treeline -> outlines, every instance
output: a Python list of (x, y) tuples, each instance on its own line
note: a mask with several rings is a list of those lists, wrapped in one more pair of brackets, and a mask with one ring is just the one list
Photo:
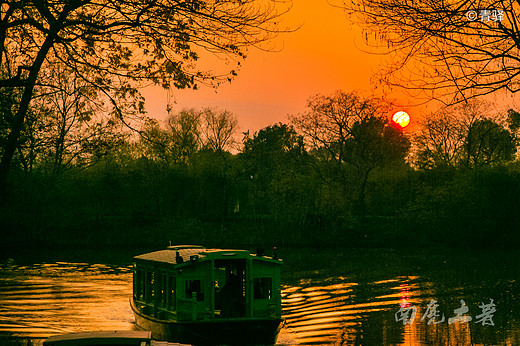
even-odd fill
[[(357, 246), (518, 246), (520, 238), (520, 166), (516, 155), (519, 114), (511, 110), (503, 117), (488, 113), (483, 103), (472, 103), (440, 111), (425, 117), (421, 130), (413, 134), (396, 127), (386, 116), (389, 105), (381, 100), (365, 98), (357, 93), (338, 92), (328, 96), (318, 95), (310, 99), (306, 112), (290, 116), (289, 122), (272, 125), (237, 140), (237, 121), (231, 113), (215, 109), (185, 110), (171, 115), (165, 124), (149, 119), (125, 127), (116, 117), (101, 117), (94, 110), (75, 112), (73, 107), (58, 113), (49, 101), (37, 110), (42, 113), (28, 121), (14, 159), (8, 185), (2, 198), (0, 216), (4, 246), (36, 245), (159, 246), (168, 242), (243, 247), (282, 245)], [(0, 131), (0, 143), (4, 143), (9, 125), (5, 118)]]

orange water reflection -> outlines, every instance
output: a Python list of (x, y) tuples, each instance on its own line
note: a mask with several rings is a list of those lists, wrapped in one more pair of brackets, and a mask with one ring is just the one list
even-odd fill
[(2, 265), (0, 280), (0, 333), (29, 338), (44, 338), (54, 334), (92, 330), (129, 330), (133, 328), (133, 318), (128, 302), (132, 288), (130, 267), (115, 267), (99, 264), (90, 265), (83, 263), (66, 263), (65, 262), (16, 267), (12, 265)]
[[(439, 299), (439, 292), (433, 289), (433, 284), (417, 276), (407, 276), (363, 284), (345, 281), (329, 285), (324, 285), (318, 281), (295, 286), (284, 286), (283, 312), (286, 319), (286, 329), (298, 344), (311, 345), (333, 344), (338, 345), (478, 345), (482, 344), (499, 345), (519, 344), (519, 340), (515, 333), (501, 340), (495, 336), (500, 334), (500, 329), (494, 329), (473, 323), (456, 323), (448, 324), (448, 317), (453, 316), (453, 308), (461, 307), (451, 304), (443, 304), (445, 319), (443, 323), (428, 325), (427, 319), (420, 320), (425, 313), (428, 302), (432, 299)], [(402, 307), (413, 307), (418, 310), (413, 323), (404, 325), (401, 321), (396, 321), (396, 312)], [(458, 293), (456, 287), (452, 293), (442, 291), (442, 296)], [(476, 306), (473, 306), (472, 312), (477, 314)], [(330, 281), (330, 278), (322, 281)]]
[[(514, 317), (515, 310), (507, 310), (498, 305), (499, 297), (495, 297), (497, 302), (496, 326), (483, 327), (474, 323), (442, 323), (428, 325), (426, 321), (420, 321), (430, 300), (435, 299), (439, 301), (440, 307), (447, 320), (460, 305), (460, 298), (465, 298), (470, 308), (470, 315), (474, 316), (479, 313), (478, 303), (487, 298), (477, 285), (472, 291), (464, 287), (431, 280), (418, 276), (401, 276), (380, 280), (357, 282), (351, 277), (322, 277), (318, 279), (303, 278), (297, 282), (283, 287), (283, 311), (286, 322), (278, 343), (285, 345), (301, 344), (308, 345), (520, 345), (520, 324)], [(32, 338), (41, 338), (60, 333), (90, 330), (128, 330), (133, 328), (133, 318), (128, 302), (132, 288), (131, 268), (127, 266), (92, 265), (84, 263), (63, 263), (58, 263), (18, 266), (7, 264), (0, 265), (0, 333), (9, 334)], [(416, 319), (411, 325), (396, 321), (395, 315), (399, 307), (417, 307)], [(516, 285), (513, 281), (507, 286), (507, 296), (513, 296)]]

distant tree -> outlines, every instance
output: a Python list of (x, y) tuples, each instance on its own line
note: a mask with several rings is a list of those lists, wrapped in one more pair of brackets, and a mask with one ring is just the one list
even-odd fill
[(380, 114), (384, 112), (385, 105), (377, 100), (366, 99), (353, 92), (350, 93), (339, 91), (329, 96), (317, 95), (310, 98), (307, 105), (308, 111), (290, 116), (290, 120), (297, 130), (301, 132), (312, 149), (320, 149), (320, 154), (325, 155), (324, 159), (332, 161), (341, 166), (345, 161), (345, 144), (348, 138), (352, 138), (352, 129), (355, 124), (375, 114)]
[(352, 136), (348, 138), (345, 144), (345, 160), (349, 165), (354, 166), (360, 181), (360, 187), (357, 199), (357, 203), (363, 213), (365, 212), (366, 196), (366, 191), (367, 183), (373, 171), (377, 169), (390, 169), (394, 166), (404, 166), (406, 157), (410, 148), (410, 142), (397, 127), (389, 123), (387, 118), (375, 115), (364, 119), (355, 123), (352, 128)]
[(507, 113), (507, 123), (510, 130), (514, 133), (516, 133), (520, 127), (520, 113), (512, 109), (509, 109)]
[(255, 133), (252, 137), (247, 133), (245, 133), (243, 154), (247, 159), (250, 165), (249, 170), (250, 174), (256, 175), (256, 179), (270, 179), (279, 172), (285, 168), (291, 166), (291, 161), (298, 161), (305, 152), (303, 137), (297, 133), (292, 126), (280, 123), (262, 129)]
[[(110, 119), (94, 119), (88, 126), (85, 132), (81, 136), (76, 144), (77, 148), (69, 154), (67, 163), (72, 163), (77, 167), (82, 167), (96, 164), (102, 159), (110, 155), (112, 151), (125, 144), (129, 136), (121, 129), (121, 125)], [(76, 132), (74, 135), (79, 136)]]
[(160, 160), (168, 164), (179, 163), (188, 163), (190, 159), (201, 147), (200, 136), (200, 113), (193, 109), (184, 109), (176, 113), (171, 114), (163, 126), (156, 120), (149, 118), (145, 121), (144, 125), (140, 131), (141, 135), (140, 141), (144, 156), (154, 160)]
[(234, 136), (238, 128), (238, 122), (235, 116), (230, 112), (225, 110), (221, 111), (213, 108), (205, 108), (201, 110), (201, 134), (202, 146), (210, 149), (216, 152), (221, 152), (232, 149), (232, 146), (235, 144), (235, 140)]
[(495, 164), (513, 159), (516, 148), (516, 142), (513, 134), (499, 123), (486, 116), (490, 111), (488, 105), (479, 101), (473, 101), (466, 103), (444, 108), (426, 117), (423, 122), (421, 132), (414, 138), (417, 155), (414, 163), (417, 167), (427, 169), (438, 167), (472, 167)]
[(192, 155), (198, 151), (200, 147), (200, 113), (192, 109), (186, 110), (186, 109), (170, 116), (167, 123), (168, 127), (167, 131), (171, 139), (172, 151), (177, 162), (187, 163)]
[(451, 1), (367, 0), (341, 1), (353, 20), (363, 26), (367, 44), (375, 48), (378, 53), (385, 52), (389, 54), (388, 65), (382, 71), (380, 81), (390, 85), (396, 85), (419, 92), (428, 92), (427, 97), (448, 95), (458, 101), (503, 90), (515, 93), (519, 90), (520, 58), (519, 23), (520, 13), (517, 1), (509, 0), (469, 1), (457, 0)]
[(0, 164), (0, 185), (5, 180), (24, 125), (35, 87), (46, 83), (41, 71), (52, 68), (53, 61), (61, 61), (110, 100), (114, 113), (124, 120), (127, 114), (121, 104), (134, 104), (134, 109), (141, 109), (141, 100), (132, 82), (150, 81), (168, 87), (196, 87), (198, 82), (215, 83), (225, 80), (237, 73), (233, 70), (223, 74), (199, 71), (195, 67), (201, 50), (239, 57), (245, 57), (245, 47), (268, 40), (277, 32), (276, 19), (280, 14), (275, 7), (275, 1), (259, 2), (252, 0), (210, 1), (197, 0), (189, 1), (166, 0), (152, 1), (137, 0), (127, 1), (56, 0), (48, 1), (26, 1), (11, 0), (2, 2), (0, 28), (0, 88), (15, 88), (20, 90), (10, 127), (8, 137), (3, 146)]
[(282, 190), (296, 191), (297, 187), (294, 184), (298, 176), (304, 172), (302, 165), (306, 153), (302, 136), (296, 133), (293, 127), (286, 124), (281, 123), (261, 129), (252, 136), (246, 132), (244, 138), (244, 148), (240, 157), (243, 163), (244, 171), (242, 176), (247, 186), (253, 186), (252, 196), (250, 196), (258, 211), (265, 213), (272, 212), (276, 214), (283, 214), (292, 203), (298, 203), (294, 199), (289, 202), (284, 199), (285, 192), (281, 194)]
[(517, 150), (514, 136), (512, 135), (510, 131), (490, 119), (483, 119), (475, 122), (468, 130), (464, 146), (464, 165), (471, 167), (479, 167), (485, 165), (494, 165), (513, 160), (515, 154)]
[(443, 113), (438, 113), (435, 115), (431, 115), (425, 118), (422, 122), (422, 128), (420, 133), (415, 137), (415, 141), (417, 149), (417, 153), (414, 164), (418, 167), (424, 169), (439, 167), (454, 167), (458, 165), (460, 151), (464, 143), (464, 132), (456, 118), (450, 115)]
[(489, 109), (488, 104), (475, 100), (462, 104), (444, 107), (424, 117), (420, 124), (421, 126), (419, 133), (414, 137), (417, 156), (414, 163), (420, 168), (449, 167), (456, 167), (460, 165), (465, 141), (469, 128), (477, 121), (484, 118)]
[[(170, 114), (164, 126), (160, 125), (155, 119), (147, 118), (141, 131), (142, 138), (140, 142), (146, 156), (155, 160), (160, 160), (171, 163), (187, 163), (193, 155), (203, 149), (207, 149), (220, 154), (230, 149), (234, 141), (234, 135), (237, 129), (237, 119), (228, 111), (220, 111), (214, 108), (204, 108), (200, 110), (192, 109), (184, 109), (178, 112)], [(222, 159), (228, 155), (221, 155)]]
[(173, 161), (173, 154), (171, 151), (171, 139), (166, 130), (161, 127), (157, 120), (148, 117), (140, 129), (141, 137), (138, 144), (142, 156), (154, 161), (162, 161), (168, 163)]
[(320, 159), (318, 167), (321, 176), (329, 183), (339, 184), (344, 190), (344, 194), (348, 193), (352, 185), (357, 187), (357, 203), (360, 210), (364, 214), (366, 185), (373, 171), (379, 168), (388, 167), (397, 164), (403, 164), (410, 146), (409, 140), (404, 136), (402, 132), (391, 124), (385, 114), (388, 110), (387, 105), (381, 100), (365, 98), (355, 93), (348, 93), (339, 91), (330, 96), (317, 95), (309, 100), (307, 112), (290, 116), (290, 120), (310, 144), (314, 154)]

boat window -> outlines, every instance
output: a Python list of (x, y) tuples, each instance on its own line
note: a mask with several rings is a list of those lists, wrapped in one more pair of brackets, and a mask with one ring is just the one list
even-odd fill
[(192, 298), (192, 293), (195, 292), (197, 297), (197, 301), (202, 301), (204, 300), (204, 296), (202, 290), (201, 280), (187, 280), (185, 290), (186, 294), (186, 298)]
[(144, 290), (145, 301), (150, 302), (154, 301), (153, 300), (154, 294), (153, 290), (154, 286), (154, 273), (150, 271), (147, 271), (145, 275), (145, 279)]
[(157, 276), (157, 303), (161, 306), (166, 306), (166, 298), (167, 300), (166, 293), (166, 275), (160, 272)]
[(136, 300), (144, 300), (144, 291), (143, 287), (144, 283), (144, 271), (141, 269), (136, 269), (135, 273), (134, 282), (134, 295)]
[(272, 293), (272, 278), (255, 278), (254, 281), (254, 298), (257, 299), (271, 299)]
[(167, 305), (169, 310), (175, 310), (176, 308), (176, 301), (175, 294), (176, 286), (175, 288), (176, 283), (175, 276), (169, 276), (168, 279), (168, 288), (167, 301)]

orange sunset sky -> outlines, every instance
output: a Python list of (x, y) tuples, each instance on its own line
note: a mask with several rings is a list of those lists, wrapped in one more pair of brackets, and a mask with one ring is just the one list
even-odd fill
[[(370, 79), (378, 69), (381, 60), (389, 57), (371, 54), (361, 51), (364, 46), (360, 28), (348, 22), (346, 14), (342, 9), (331, 6), (327, 0), (294, 0), (292, 9), (283, 17), (282, 26), (301, 27), (294, 32), (279, 35), (272, 44), (281, 50), (268, 52), (251, 47), (237, 77), (229, 84), (222, 84), (217, 90), (201, 85), (199, 90), (174, 90), (172, 99), (176, 101), (171, 111), (176, 112), (184, 108), (216, 107), (229, 110), (238, 118), (239, 130), (255, 132), (264, 127), (280, 122), (287, 122), (287, 115), (304, 111), (309, 97), (318, 93), (328, 95), (337, 90), (352, 91), (359, 91), (368, 96), (376, 90)], [(158, 87), (150, 87), (143, 90), (146, 101), (148, 116), (162, 120), (167, 118), (167, 91)], [(387, 95), (401, 105), (398, 110), (405, 110), (411, 115), (411, 125), (422, 113), (433, 111), (432, 106), (411, 107), (415, 101), (402, 92), (394, 91)]]

